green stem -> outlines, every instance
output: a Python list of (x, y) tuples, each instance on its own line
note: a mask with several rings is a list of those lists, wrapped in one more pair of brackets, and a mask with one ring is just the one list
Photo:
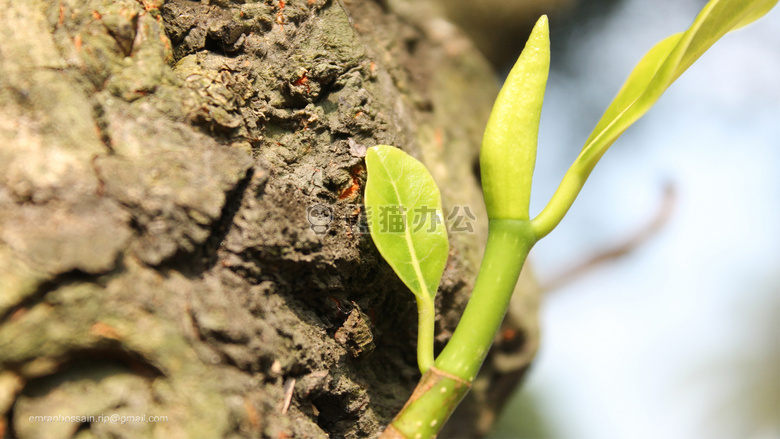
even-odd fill
[(582, 161), (579, 156), (576, 162), (568, 169), (557, 189), (544, 209), (531, 221), (533, 233), (539, 240), (551, 232), (561, 221), (573, 204), (584, 185), (589, 175), (604, 152), (603, 151), (590, 161)]
[(525, 260), (536, 239), (529, 220), (490, 219), (488, 241), (478, 276), (468, 305), (451, 339), (430, 369), (424, 374), (413, 395), (382, 436), (385, 438), (431, 438), (435, 436), (468, 391), (490, 348), (505, 314)]
[(434, 364), (434, 352), (435, 312), (433, 299), (428, 296), (417, 295), (418, 317), (418, 328), (417, 353), (418, 367), (424, 375)]
[(527, 255), (536, 241), (529, 220), (490, 219), (488, 240), (482, 262), (471, 297), (452, 338), (436, 360), (435, 365), (438, 369), (471, 382), (480, 368), (502, 322)]

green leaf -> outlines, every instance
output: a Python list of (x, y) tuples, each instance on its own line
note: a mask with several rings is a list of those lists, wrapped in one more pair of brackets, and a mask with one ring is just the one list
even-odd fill
[(385, 144), (368, 149), (366, 157), (368, 176), (365, 191), (366, 213), (371, 236), (380, 253), (401, 279), (417, 298), (419, 331), (418, 340), (418, 361), (423, 372), (433, 364), (433, 330), (434, 312), (433, 301), (448, 257), (449, 247), (439, 189), (423, 164), (397, 148)]
[(380, 253), (414, 294), (434, 298), (447, 259), (449, 248), (446, 229), (443, 219), (441, 199), (439, 189), (423, 164), (399, 149), (388, 145), (379, 145), (368, 150), (366, 158), (368, 173), (365, 195), (370, 233)]
[(730, 31), (748, 24), (764, 15), (776, 5), (779, 0), (711, 0), (702, 10), (689, 28), (685, 32), (673, 35), (663, 40), (650, 50), (637, 65), (600, 120), (587, 140), (577, 162), (581, 162), (585, 171), (589, 172), (612, 143), (631, 125), (644, 115), (674, 81), (720, 38)]
[(684, 32), (667, 37), (647, 52), (634, 69), (586, 141), (579, 155), (564, 177), (555, 193), (544, 209), (532, 222), (534, 232), (539, 240), (556, 227), (573, 203), (592, 170), (606, 151), (624, 131), (645, 114), (655, 103), (667, 88), (711, 46), (728, 32), (746, 25), (763, 16), (777, 4), (779, 0), (711, 0), (704, 7), (689, 28)]
[(489, 219), (509, 219), (528, 220), (532, 178), (535, 164), (540, 117), (550, 64), (550, 45), (547, 16), (542, 16), (537, 22), (529, 37), (525, 47), (506, 80), (495, 102), (485, 130), (480, 153), (480, 162), (483, 191)]

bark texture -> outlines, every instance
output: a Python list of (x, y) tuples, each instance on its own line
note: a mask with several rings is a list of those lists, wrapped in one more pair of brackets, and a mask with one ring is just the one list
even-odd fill
[[(416, 311), (413, 298), (379, 255), (360, 225), (365, 148), (377, 144), (395, 144), (424, 161), (442, 188), (446, 213), (470, 208), (472, 233), (451, 233), (452, 249), (438, 298), (437, 342), (441, 348), (457, 322), (476, 273), (487, 223), (474, 171), (482, 130), (497, 89), (491, 68), (454, 26), (442, 18), (435, 4), (422, 1), (317, 0), (215, 1), (169, 0), (0, 0), (0, 301), (0, 434), (20, 438), (158, 437), (175, 438), (260, 437), (375, 437), (403, 404), (419, 378), (415, 358)], [(526, 278), (497, 345), (446, 437), (482, 434), (532, 358), (538, 341), (535, 286)], [(43, 422), (34, 416), (95, 416), (93, 421)], [(147, 417), (122, 423), (98, 420), (111, 415)], [(166, 416), (164, 422), (148, 422), (151, 416)]]

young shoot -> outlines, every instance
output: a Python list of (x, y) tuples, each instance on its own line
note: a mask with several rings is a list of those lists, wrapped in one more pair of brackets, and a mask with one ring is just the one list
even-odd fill
[[(418, 364), (423, 375), (414, 393), (384, 433), (383, 438), (434, 438), (468, 391), (488, 352), (506, 311), (522, 267), (531, 248), (558, 225), (574, 201), (600, 158), (623, 132), (646, 113), (672, 83), (716, 41), (730, 31), (748, 24), (765, 15), (779, 0), (710, 0), (687, 30), (662, 40), (641, 59), (598, 123), (547, 205), (537, 217), (530, 219), (529, 204), (541, 110), (549, 68), (549, 35), (547, 18), (543, 15), (536, 24), (522, 53), (497, 98), (485, 131), (480, 156), (483, 189), (489, 224), (488, 242), (470, 300), (451, 339), (437, 358), (433, 358), (434, 298), (446, 261), (449, 247), (441, 209), (439, 190), (423, 165), (395, 147), (382, 145), (369, 149), (366, 159), (368, 174), (365, 197), (370, 233), (381, 254), (416, 297), (418, 306)], [(422, 228), (417, 222), (421, 213), (432, 215)], [(389, 221), (391, 210), (396, 216), (394, 221)]]

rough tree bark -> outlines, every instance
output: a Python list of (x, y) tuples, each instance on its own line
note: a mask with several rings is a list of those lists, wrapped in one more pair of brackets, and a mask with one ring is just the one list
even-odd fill
[[(4, 437), (36, 438), (101, 437), (270, 437), (370, 437), (378, 434), (408, 397), (419, 376), (415, 360), (416, 311), (413, 298), (379, 256), (368, 235), (361, 233), (361, 191), (365, 178), (362, 155), (366, 147), (381, 143), (397, 145), (424, 161), (441, 186), (446, 213), (469, 206), (474, 233), (451, 233), (452, 250), (438, 298), (437, 342), (440, 349), (456, 323), (474, 280), (487, 224), (474, 170), (482, 129), (497, 89), (491, 68), (454, 26), (442, 19), (434, 3), (421, 1), (241, 0), (0, 0), (0, 267), (0, 430)], [(522, 282), (501, 336), (471, 394), (444, 436), (482, 435), (533, 356), (538, 340), (535, 286), (530, 278)], [(45, 422), (35, 416), (95, 416), (73, 422)], [(114, 415), (147, 417), (120, 424), (98, 417)], [(148, 422), (152, 416), (166, 416), (164, 422)]]

